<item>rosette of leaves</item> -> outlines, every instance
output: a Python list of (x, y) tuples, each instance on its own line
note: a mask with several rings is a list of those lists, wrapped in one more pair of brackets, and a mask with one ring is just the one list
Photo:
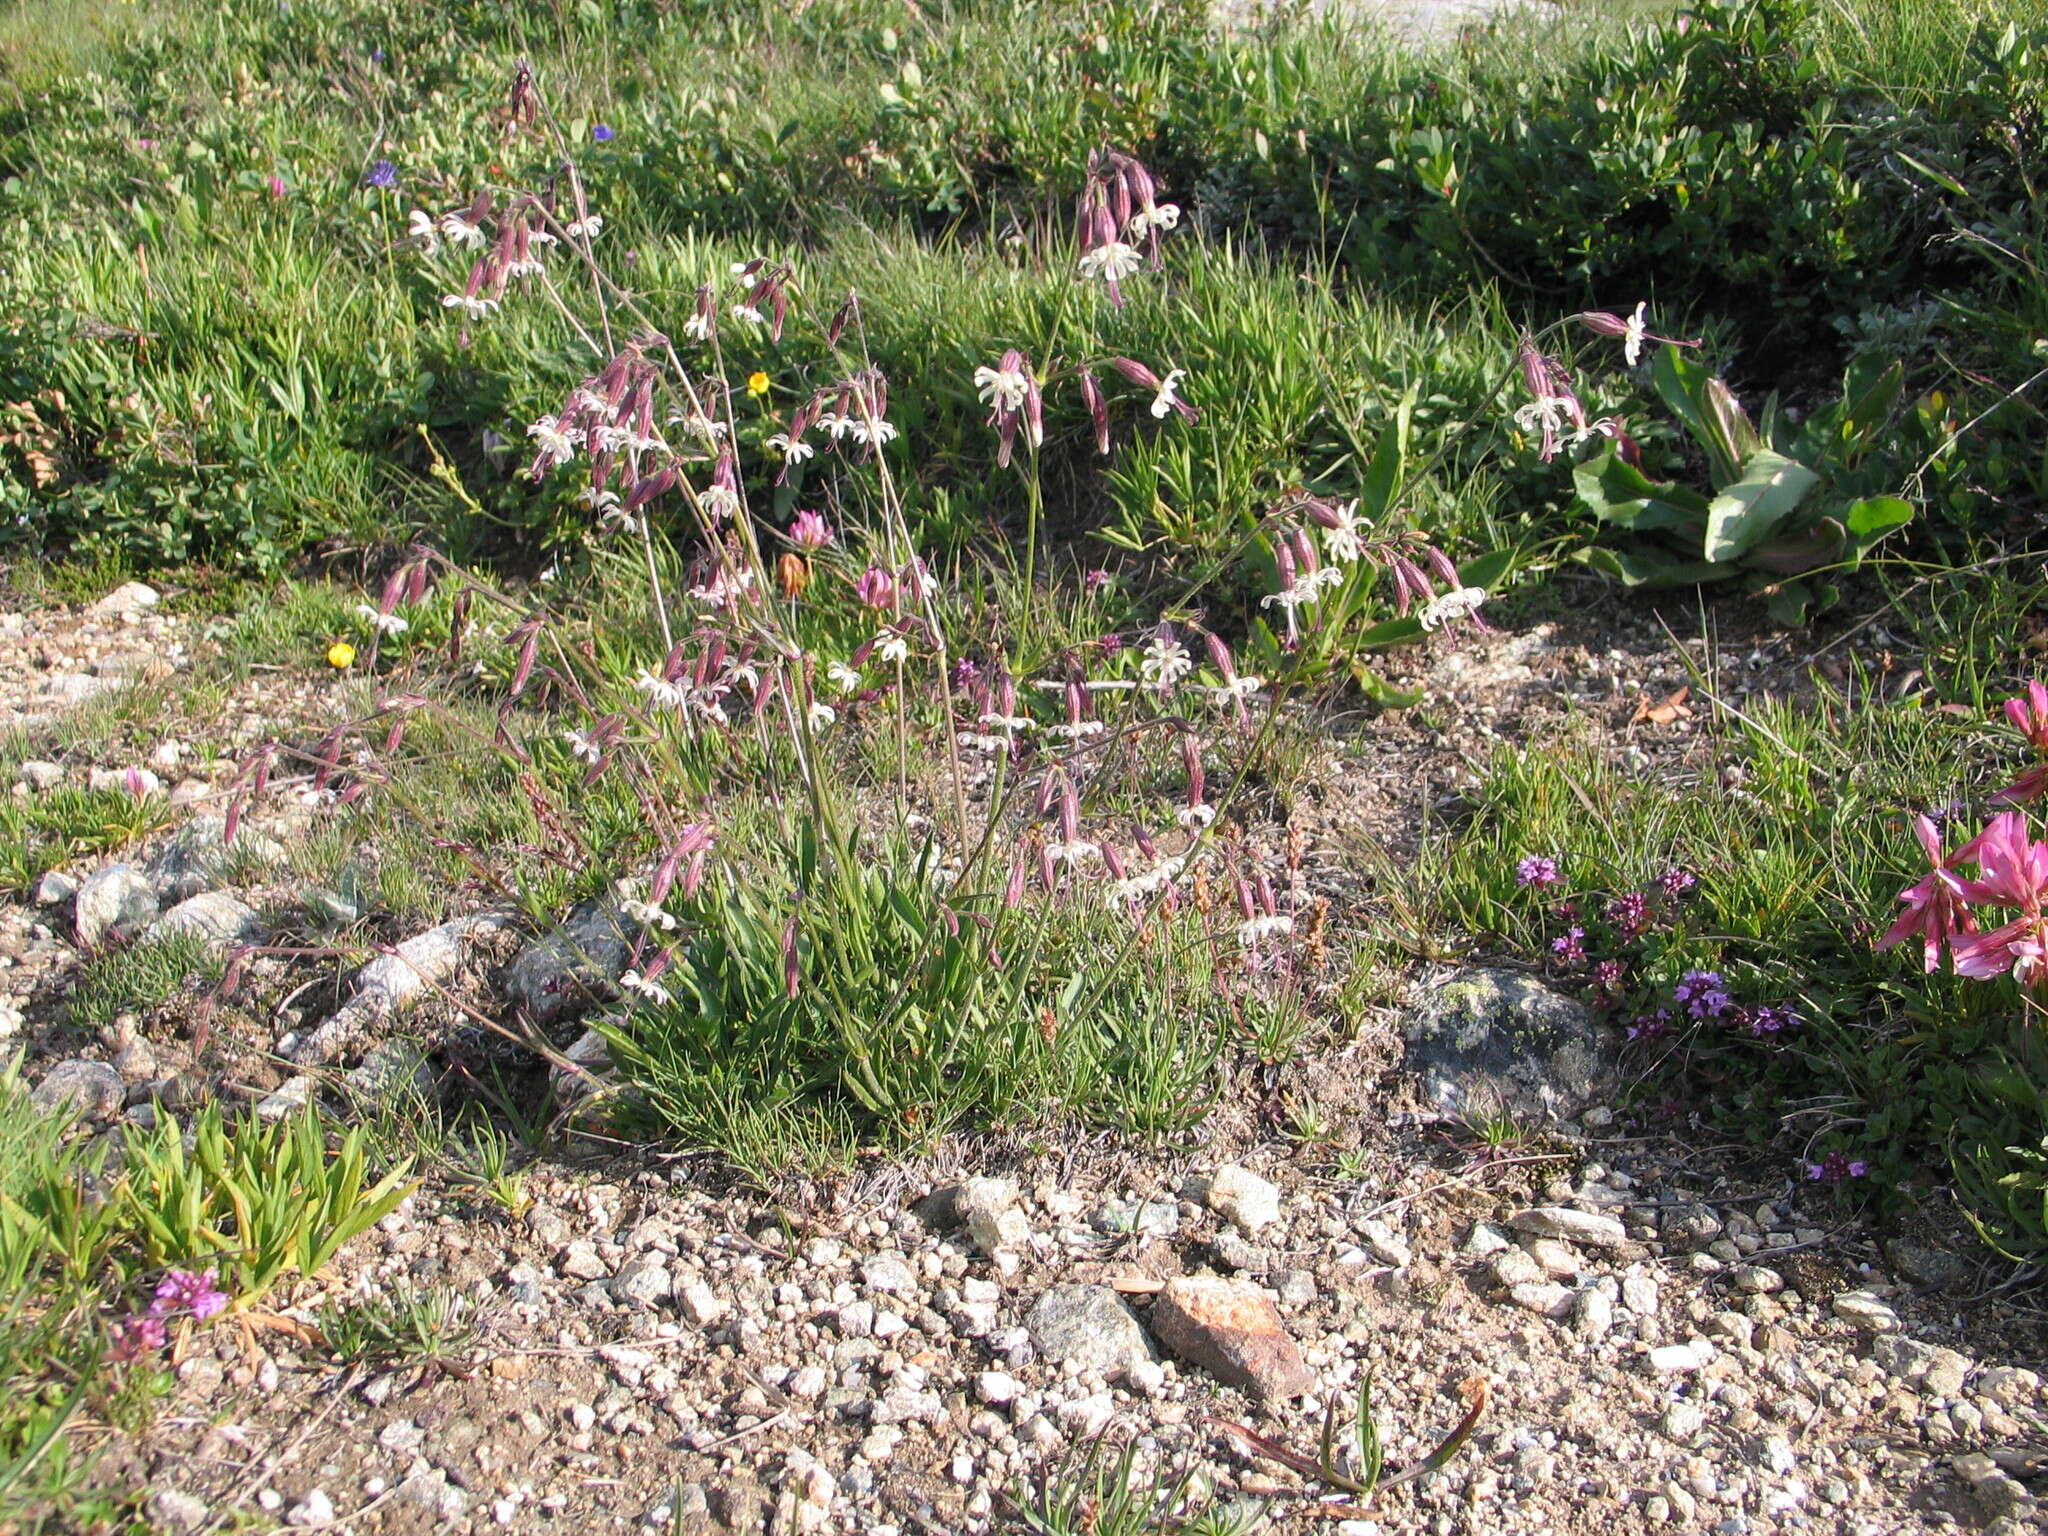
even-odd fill
[(1902, 394), (1903, 370), (1899, 363), (1858, 362), (1848, 369), (1841, 397), (1797, 420), (1773, 395), (1754, 423), (1722, 380), (1674, 346), (1665, 346), (1653, 365), (1654, 388), (1704, 454), (1712, 492), (1651, 478), (1611, 448), (1577, 467), (1574, 478), (1579, 498), (1611, 534), (1629, 535), (1624, 542), (1603, 542), (1579, 551), (1574, 558), (1631, 586), (1664, 587), (1741, 580), (1746, 590), (1765, 599), (1773, 618), (1792, 625), (1839, 599), (1833, 576), (1855, 569), (1880, 540), (1913, 519), (1913, 506), (1894, 493), (1899, 477), (1891, 459), (1879, 451)]

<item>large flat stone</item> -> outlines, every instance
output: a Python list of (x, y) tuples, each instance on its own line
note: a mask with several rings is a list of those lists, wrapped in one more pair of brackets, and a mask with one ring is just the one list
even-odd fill
[(1162, 1345), (1177, 1357), (1208, 1371), (1223, 1382), (1269, 1402), (1313, 1391), (1317, 1379), (1286, 1330), (1276, 1307), (1264, 1291), (1246, 1282), (1203, 1276), (1170, 1280), (1153, 1307), (1152, 1326)]

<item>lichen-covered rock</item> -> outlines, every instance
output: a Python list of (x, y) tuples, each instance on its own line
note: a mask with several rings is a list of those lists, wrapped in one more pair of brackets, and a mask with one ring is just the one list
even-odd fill
[(1580, 1004), (1527, 975), (1503, 969), (1479, 968), (1461, 972), (1417, 994), (1406, 1030), (1408, 1068), (1420, 1078), (1424, 1098), (1447, 1114), (1509, 1113), (1517, 1118), (1557, 1122), (1576, 1117), (1616, 1087), (1615, 1043)]
[(1114, 1290), (1102, 1285), (1062, 1284), (1045, 1291), (1026, 1319), (1026, 1330), (1040, 1357), (1051, 1366), (1118, 1373), (1154, 1358), (1151, 1344), (1142, 1326)]
[(273, 870), (284, 862), (286, 855), (282, 844), (246, 822), (238, 828), (232, 844), (226, 839), (226, 818), (218, 813), (194, 816), (157, 849), (147, 864), (147, 876), (162, 900), (177, 903), (240, 881), (245, 874)]
[(89, 950), (132, 939), (158, 918), (157, 893), (140, 871), (127, 864), (110, 864), (91, 874), (79, 888), (74, 901), (74, 928), (80, 944)]
[(224, 891), (207, 891), (183, 900), (162, 915), (147, 931), (150, 939), (190, 936), (204, 940), (212, 949), (223, 950), (242, 944), (258, 942), (263, 936), (264, 925), (259, 915), (238, 898)]
[(616, 983), (628, 964), (632, 929), (627, 920), (609, 903), (586, 903), (576, 908), (558, 930), (527, 945), (506, 970), (503, 983), (506, 995), (533, 1023), (545, 1026), (597, 1002), (616, 996)]

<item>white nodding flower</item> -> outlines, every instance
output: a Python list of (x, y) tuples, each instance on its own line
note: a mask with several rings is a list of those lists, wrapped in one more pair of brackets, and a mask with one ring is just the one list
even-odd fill
[(551, 248), (559, 244), (558, 238), (551, 232), (544, 229), (536, 228), (529, 231), (529, 245)]
[(1150, 209), (1140, 209), (1133, 213), (1127, 225), (1127, 231), (1134, 239), (1155, 228), (1164, 231), (1170, 231), (1178, 226), (1181, 214), (1178, 204), (1163, 202)]
[(1186, 854), (1165, 859), (1151, 870), (1114, 883), (1109, 887), (1108, 898), (1112, 904), (1121, 904), (1131, 900), (1149, 898), (1178, 879), (1185, 869), (1188, 861)]
[(992, 755), (1007, 752), (1013, 744), (1008, 736), (992, 735), (962, 731), (956, 737), (956, 742), (963, 750), (974, 751)]
[(1034, 727), (1035, 721), (1028, 716), (1005, 715), (995, 711), (982, 713), (977, 722), (984, 727), (1011, 733), (1025, 731)]
[(576, 503), (588, 509), (602, 513), (619, 505), (620, 499), (615, 491), (588, 486), (579, 491), (574, 499)]
[(692, 339), (701, 342), (708, 340), (714, 323), (711, 315), (701, 313), (693, 315), (685, 321), (682, 328), (685, 334)]
[(993, 409), (1009, 412), (1020, 410), (1028, 397), (1031, 380), (1019, 369), (997, 369), (985, 365), (976, 369), (973, 378), (980, 400)]
[(886, 662), (901, 663), (908, 659), (908, 644), (903, 636), (892, 631), (877, 637), (875, 654)]
[(828, 412), (819, 416), (816, 425), (822, 429), (835, 441), (847, 435), (854, 430), (856, 424), (853, 418), (845, 414), (834, 412)]
[(620, 901), (620, 909), (622, 913), (645, 928), (669, 932), (676, 931), (679, 921), (660, 906), (629, 898)]
[(1243, 674), (1214, 690), (1214, 696), (1224, 701), (1244, 699), (1256, 695), (1265, 685), (1265, 679), (1257, 675)]
[(1306, 604), (1313, 604), (1318, 594), (1319, 584), (1300, 583), (1293, 587), (1265, 595), (1260, 601), (1261, 607), (1278, 607), (1287, 612), (1291, 612)]
[(1466, 587), (1439, 596), (1421, 610), (1418, 620), (1424, 630), (1433, 630), (1446, 624), (1473, 616), (1487, 599), (1488, 591), (1479, 587)]
[(846, 663), (835, 661), (827, 667), (827, 678), (843, 693), (850, 693), (860, 690), (863, 685), (861, 673)]
[(541, 460), (546, 461), (546, 467), (560, 466), (572, 460), (584, 439), (584, 433), (579, 429), (564, 427), (557, 416), (547, 415), (538, 419), (526, 429), (526, 435), (535, 440)]
[(625, 445), (629, 453), (644, 455), (659, 452), (665, 453), (669, 450), (666, 441), (656, 434), (640, 432), (636, 427), (625, 439)]
[(460, 213), (449, 213), (441, 218), (438, 226), (441, 233), (450, 243), (470, 249), (480, 249), (486, 242), (486, 235), (480, 225), (471, 222)]
[(364, 623), (381, 634), (395, 636), (404, 633), (409, 627), (408, 621), (393, 613), (384, 613), (365, 601), (356, 605), (355, 613)]
[(721, 568), (708, 583), (691, 588), (689, 594), (694, 599), (716, 609), (724, 609), (753, 585), (753, 573), (746, 568), (732, 569)]
[(644, 520), (624, 510), (615, 497), (612, 503), (602, 509), (599, 515), (599, 526), (605, 529), (634, 533), (641, 531), (644, 525)]
[(1146, 684), (1162, 692), (1171, 691), (1192, 669), (1193, 663), (1188, 651), (1177, 642), (1160, 634), (1148, 645), (1140, 665), (1140, 676)]
[(668, 419), (671, 424), (680, 425), (686, 434), (715, 443), (730, 430), (727, 424), (701, 412), (672, 414)]
[(572, 729), (561, 732), (561, 739), (567, 743), (573, 755), (580, 760), (594, 764), (603, 757), (603, 747), (586, 732)]
[(1050, 737), (1062, 740), (1078, 740), (1102, 733), (1106, 728), (1105, 723), (1099, 720), (1083, 720), (1079, 721), (1050, 724), (1044, 727), (1044, 733)]
[(742, 303), (734, 303), (730, 309), (731, 315), (736, 319), (757, 328), (765, 324), (765, 317), (762, 311), (752, 306)]
[(649, 703), (665, 707), (678, 707), (684, 703), (686, 695), (683, 689), (653, 673), (650, 669), (644, 667), (634, 676), (633, 685)]
[(732, 488), (718, 484), (712, 484), (699, 493), (698, 501), (703, 514), (714, 521), (722, 521), (736, 515), (741, 507), (739, 497)]
[(1072, 842), (1058, 842), (1047, 844), (1045, 853), (1050, 862), (1080, 865), (1102, 860), (1102, 852), (1099, 844), (1079, 839)]
[(497, 300), (452, 293), (443, 295), (441, 301), (445, 308), (460, 309), (468, 319), (479, 319), (486, 317), (499, 307)]
[(777, 433), (766, 439), (766, 445), (778, 453), (787, 464), (799, 464), (813, 457), (816, 451), (814, 446), (800, 439), (792, 440), (787, 434)]
[(1333, 566), (1320, 567), (1299, 577), (1301, 590), (1307, 595), (1304, 600), (1313, 601), (1324, 588), (1342, 585), (1348, 577), (1342, 566)]
[(882, 445), (892, 441), (898, 434), (897, 428), (886, 420), (878, 418), (871, 424), (865, 420), (855, 419), (850, 421), (849, 430), (856, 441), (863, 444)]
[(1639, 363), (1647, 334), (1646, 303), (1639, 303), (1626, 323), (1624, 334), (1624, 353), (1627, 364), (1632, 367)]
[(1171, 412), (1178, 401), (1178, 382), (1186, 376), (1184, 369), (1171, 369), (1162, 381), (1159, 389), (1150, 406), (1150, 414), (1155, 418), (1163, 418)]
[(1205, 805), (1183, 807), (1176, 812), (1176, 820), (1183, 829), (1191, 831), (1199, 831), (1210, 825), (1215, 819), (1215, 808)]
[(565, 225), (565, 232), (572, 238), (588, 240), (594, 240), (602, 233), (604, 226), (604, 218), (598, 213), (587, 213), (583, 218), (572, 221)]
[(411, 212), (408, 229), (408, 238), (420, 242), (424, 254), (432, 255), (438, 250), (440, 242), (434, 219), (424, 211), (416, 209)]
[(808, 708), (806, 717), (809, 728), (814, 733), (820, 731), (834, 723), (837, 718), (837, 712), (833, 707), (820, 701), (814, 701)]
[(656, 982), (643, 978), (637, 970), (629, 970), (620, 977), (620, 986), (626, 991), (646, 1001), (662, 1006), (669, 1006), (673, 1000), (669, 991)]
[(632, 435), (630, 427), (614, 423), (599, 424), (589, 436), (596, 449), (608, 453), (615, 453), (627, 444)]
[(1294, 919), (1288, 915), (1277, 915), (1256, 917), (1239, 924), (1236, 931), (1239, 943), (1246, 948), (1254, 947), (1263, 939), (1280, 936), (1291, 935), (1294, 930)]
[(760, 682), (759, 669), (751, 664), (735, 665), (728, 674), (733, 687), (743, 688), (747, 693), (752, 694), (758, 690)]
[(1364, 544), (1360, 523), (1356, 514), (1357, 501), (1353, 500), (1333, 508), (1335, 525), (1324, 531), (1324, 548), (1332, 562), (1339, 564), (1351, 564), (1363, 557)]
[(538, 260), (530, 257), (524, 260), (516, 260), (508, 263), (505, 268), (505, 274), (508, 279), (522, 279), (541, 274), (544, 270), (543, 264)]
[(1525, 432), (1543, 435), (1555, 435), (1571, 427), (1572, 421), (1566, 402), (1559, 397), (1543, 396), (1521, 407), (1514, 412), (1514, 423)]
[(1116, 282), (1135, 274), (1142, 265), (1142, 257), (1135, 247), (1121, 241), (1110, 241), (1095, 247), (1080, 258), (1079, 267), (1082, 276), (1107, 282)]

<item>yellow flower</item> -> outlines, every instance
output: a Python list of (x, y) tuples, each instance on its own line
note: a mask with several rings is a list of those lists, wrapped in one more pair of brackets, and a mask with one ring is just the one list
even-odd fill
[(746, 380), (746, 388), (749, 395), (757, 399), (766, 395), (770, 387), (770, 378), (766, 372), (757, 370), (751, 373)]
[(331, 666), (337, 669), (346, 669), (352, 664), (356, 656), (355, 648), (346, 641), (337, 641), (329, 647), (326, 653), (326, 659)]

